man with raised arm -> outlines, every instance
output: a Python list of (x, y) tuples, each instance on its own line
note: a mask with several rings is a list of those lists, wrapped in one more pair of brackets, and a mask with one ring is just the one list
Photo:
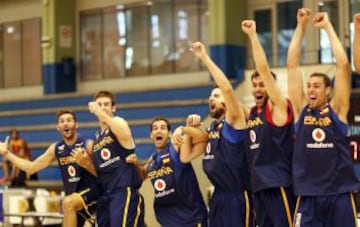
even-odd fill
[(295, 208), (295, 198), (292, 188), (292, 180), (291, 167), (293, 148), (293, 114), (291, 105), (281, 92), (275, 81), (275, 74), (271, 72), (268, 63), (265, 53), (257, 35), (255, 21), (249, 20), (242, 21), (242, 29), (249, 37), (251, 44), (256, 71), (251, 75), (252, 89), (252, 93), (255, 100), (255, 106), (251, 109), (248, 119), (247, 155), (248, 155), (255, 211), (257, 225), (263, 227), (292, 226), (293, 220), (292, 216)]
[(297, 15), (297, 26), (290, 44), (287, 57), (288, 79), (288, 91), (294, 109), (295, 123), (295, 137), (293, 161), (293, 169), (294, 191), (298, 197), (295, 215), (295, 226), (308, 227), (320, 226), (325, 227), (333, 227), (356, 226), (356, 213), (353, 192), (359, 190), (360, 186), (354, 171), (350, 155), (350, 146), (348, 138), (350, 132), (347, 120), (347, 116), (350, 105), (350, 65), (346, 53), (333, 28), (326, 13), (320, 12), (314, 16), (312, 23), (315, 28), (324, 29), (330, 40), (332, 51), (336, 61), (336, 68), (334, 82), (334, 94), (331, 98), (331, 83), (328, 75), (318, 72), (311, 74), (306, 86), (305, 93), (303, 87), (302, 72), (299, 65), (301, 54), (301, 45), (308, 19), (307, 9), (299, 9)]
[(75, 113), (70, 110), (63, 109), (57, 112), (57, 129), (64, 139), (61, 141), (51, 144), (43, 154), (33, 161), (21, 158), (12, 153), (8, 149), (8, 139), (4, 142), (0, 142), (0, 153), (17, 167), (30, 175), (51, 166), (54, 160), (57, 160), (60, 168), (66, 196), (63, 201), (63, 210), (64, 214), (63, 227), (72, 227), (74, 226), (83, 227), (86, 220), (92, 220), (91, 215), (95, 212), (97, 200), (101, 193), (101, 190), (94, 175), (96, 169), (89, 169), (91, 173), (81, 167), (73, 156), (73, 152), (77, 153), (77, 156), (91, 156), (92, 152), (93, 141), (85, 138), (78, 134), (77, 129), (78, 126)]

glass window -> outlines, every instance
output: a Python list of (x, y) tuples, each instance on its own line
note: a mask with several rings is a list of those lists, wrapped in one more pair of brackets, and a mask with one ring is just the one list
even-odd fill
[(104, 13), (104, 30), (103, 34), (104, 48), (104, 57), (103, 55), (104, 62), (104, 66), (103, 70), (105, 78), (117, 78), (125, 76), (125, 70), (124, 59), (126, 44), (126, 32), (125, 13), (122, 11), (116, 11), (112, 10), (112, 11)]
[(287, 51), (294, 31), (296, 27), (297, 23), (296, 14), (297, 16), (297, 10), (302, 7), (301, 1), (293, 1), (291, 2), (285, 2), (277, 4), (277, 11), (278, 19), (277, 17), (278, 29), (277, 39), (278, 53), (278, 61), (277, 66), (285, 66), (286, 64)]
[(261, 10), (255, 10), (254, 15), (257, 27), (257, 31), (259, 39), (264, 49), (268, 59), (269, 65), (273, 65), (273, 57), (272, 38), (271, 13), (271, 9), (265, 9)]
[(34, 85), (38, 85), (42, 83), (42, 71), (41, 67), (42, 63), (41, 58), (41, 49), (39, 44), (41, 39), (40, 35), (41, 27), (40, 22), (42, 21), (39, 19), (31, 19), (23, 21), (22, 26), (22, 48), (23, 68), (22, 70), (23, 74), (23, 85), (27, 86)]
[(82, 78), (86, 78), (86, 80), (97, 80), (102, 78), (102, 47), (101, 22), (102, 20), (100, 12), (96, 13), (91, 13), (90, 15), (82, 16), (81, 21), (81, 66)]
[(125, 58), (126, 72), (128, 76), (135, 75), (145, 75), (149, 74), (149, 67), (150, 63), (149, 58), (149, 32), (148, 25), (149, 23), (147, 13), (147, 8), (145, 4), (140, 6), (134, 7), (126, 10), (126, 16), (127, 38), (127, 44), (125, 54)]
[(166, 73), (170, 73), (174, 71), (174, 60), (176, 60), (174, 55), (173, 36), (173, 16), (172, 1), (158, 1), (152, 4), (150, 8), (150, 39), (151, 47), (150, 49), (151, 53), (150, 57), (151, 67), (151, 73), (154, 74)]
[(183, 72), (190, 71), (194, 71), (199, 69), (199, 65), (190, 52), (188, 51), (190, 46), (193, 42), (200, 41), (204, 42), (205, 46), (207, 44), (207, 40), (200, 40), (201, 34), (201, 20), (204, 16), (201, 15), (206, 13), (204, 6), (194, 4), (192, 0), (175, 0), (175, 40), (176, 50), (173, 56), (176, 61), (176, 71)]
[[(327, 12), (330, 20), (337, 34), (339, 34), (339, 24), (338, 5), (338, 1), (336, 0), (329, 0), (327, 1), (322, 1), (318, 3), (319, 8), (319, 12)], [(330, 42), (326, 33), (323, 29), (320, 29), (320, 63), (333, 63), (332, 53), (331, 48)]]
[(10, 23), (5, 23), (4, 26), (5, 29), (4, 34), (4, 65), (7, 67), (4, 67), (4, 87), (18, 87), (22, 85), (22, 63), (21, 50), (22, 46), (21, 37), (21, 22), (12, 22)]

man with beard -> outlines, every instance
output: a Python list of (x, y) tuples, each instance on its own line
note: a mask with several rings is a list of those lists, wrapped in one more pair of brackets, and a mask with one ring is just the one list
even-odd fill
[(170, 142), (171, 132), (171, 126), (168, 120), (162, 117), (157, 117), (152, 120), (150, 127), (150, 136), (154, 144), (156, 151), (144, 165), (140, 166), (135, 155), (128, 156), (126, 161), (137, 166), (143, 177), (151, 180), (155, 193), (155, 198), (154, 205), (156, 218), (162, 227), (189, 227), (198, 226), (207, 227), (207, 210), (201, 194), (196, 176), (193, 168), (189, 160), (184, 160), (183, 154), (185, 149), (189, 149), (188, 142), (181, 143), (181, 145), (175, 142)]
[(257, 225), (261, 227), (292, 226), (292, 217), (295, 207), (295, 197), (292, 190), (292, 179), (291, 168), (293, 149), (293, 114), (291, 104), (282, 94), (278, 86), (276, 85), (275, 76), (270, 70), (265, 53), (261, 45), (256, 32), (256, 25), (255, 21), (249, 20), (242, 21), (242, 29), (249, 37), (251, 44), (256, 71), (251, 75), (252, 89), (252, 93), (255, 100), (255, 106), (251, 109), (248, 119), (248, 125), (249, 131), (247, 141), (247, 151), (251, 176), (251, 180), (253, 193), (253, 198)]
[(0, 142), (0, 153), (17, 167), (30, 175), (40, 171), (52, 165), (53, 161), (57, 160), (60, 168), (66, 196), (63, 201), (63, 211), (64, 213), (63, 226), (68, 227), (74, 226), (83, 227), (86, 220), (92, 221), (91, 216), (94, 212), (96, 207), (96, 203), (100, 194), (100, 188), (94, 176), (95, 170), (94, 168), (91, 173), (79, 166), (72, 154), (76, 148), (78, 155), (81, 150), (81, 155), (86, 156), (91, 155), (93, 141), (85, 138), (78, 134), (77, 129), (77, 123), (75, 113), (70, 110), (63, 109), (57, 112), (57, 129), (62, 136), (64, 140), (51, 144), (43, 154), (33, 161), (28, 160), (17, 156), (8, 150), (8, 136), (4, 142)]
[[(210, 116), (215, 119), (207, 130), (208, 138), (206, 142), (197, 143), (189, 153), (183, 155), (188, 156), (183, 160), (191, 160), (204, 153), (203, 162), (203, 168), (205, 172), (215, 189), (210, 202), (209, 213), (209, 225), (212, 226), (243, 227), (252, 225), (252, 210), (251, 195), (248, 168), (246, 161), (244, 142), (247, 134), (245, 114), (241, 104), (237, 98), (230, 82), (223, 73), (208, 55), (203, 44), (198, 42), (192, 44), (190, 51), (206, 65), (218, 87), (213, 89), (209, 98), (209, 106)], [(190, 115), (187, 120), (189, 126), (194, 126), (199, 127), (201, 118), (197, 115)], [(192, 140), (198, 140), (197, 135), (201, 135), (201, 133), (192, 133)], [(190, 135), (188, 131), (190, 127), (184, 127), (183, 132)]]
[(356, 212), (353, 192), (358, 191), (360, 186), (354, 170), (350, 155), (350, 147), (349, 138), (350, 130), (348, 124), (347, 117), (350, 106), (350, 65), (345, 51), (326, 13), (320, 12), (315, 15), (312, 21), (313, 26), (324, 30), (328, 36), (335, 59), (336, 65), (334, 84), (334, 94), (331, 98), (331, 83), (327, 74), (316, 72), (309, 76), (305, 93), (304, 93), (302, 72), (299, 64), (301, 57), (301, 45), (308, 20), (307, 16), (303, 13), (304, 9), (299, 9), (297, 17), (297, 25), (288, 50), (287, 64), (288, 72), (288, 89), (290, 99), (293, 105), (295, 124), (295, 138), (293, 160), (293, 177), (295, 194), (299, 196), (297, 201), (295, 215), (295, 226), (310, 227), (318, 226), (329, 227), (356, 226)]

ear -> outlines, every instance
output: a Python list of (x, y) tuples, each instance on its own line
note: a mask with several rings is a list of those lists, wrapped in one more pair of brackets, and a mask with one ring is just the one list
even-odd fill
[(112, 108), (112, 113), (115, 113), (116, 111), (116, 107), (114, 105)]
[(331, 93), (332, 90), (330, 86), (329, 86), (325, 88), (325, 92), (328, 97), (329, 95), (330, 97)]

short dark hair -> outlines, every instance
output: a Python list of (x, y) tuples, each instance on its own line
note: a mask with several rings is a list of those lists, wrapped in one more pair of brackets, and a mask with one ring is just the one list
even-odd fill
[[(251, 76), (251, 80), (254, 80), (252, 79), (256, 78), (260, 76), (259, 72), (255, 70), (252, 74)], [(277, 75), (273, 72), (271, 71), (270, 70), (271, 74), (275, 80), (277, 79), (276, 76)]]
[(59, 121), (59, 119), (62, 115), (67, 114), (73, 115), (72, 116), (75, 122), (77, 121), (75, 113), (73, 111), (69, 109), (62, 109), (58, 111), (57, 114), (57, 121)]
[(150, 132), (152, 132), (152, 127), (155, 122), (160, 121), (164, 121), (166, 123), (168, 131), (171, 131), (171, 125), (169, 121), (164, 117), (160, 116), (158, 116), (152, 119), (154, 120), (151, 121), (150, 128)]
[(98, 92), (94, 95), (93, 101), (94, 99), (94, 101), (98, 98), (103, 97), (107, 97), (111, 99), (111, 102), (112, 106), (116, 105), (116, 100), (115, 95), (111, 92), (106, 90), (102, 90)]
[(319, 77), (323, 78), (323, 79), (325, 86), (326, 87), (330, 87), (331, 85), (331, 81), (328, 75), (324, 73), (314, 72), (316, 73), (312, 73), (310, 76), (310, 78), (313, 77)]

